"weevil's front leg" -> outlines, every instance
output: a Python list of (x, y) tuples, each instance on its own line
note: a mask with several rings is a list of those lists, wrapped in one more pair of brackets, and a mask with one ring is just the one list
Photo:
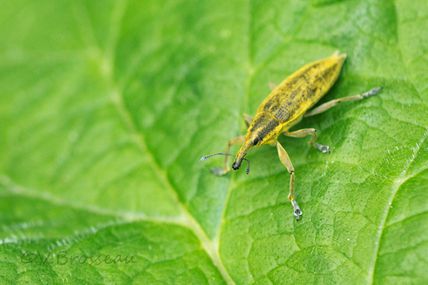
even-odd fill
[(382, 87), (376, 87), (368, 91), (357, 95), (340, 98), (329, 101), (307, 112), (303, 117), (307, 117), (319, 114), (335, 106), (340, 103), (344, 102), (353, 101), (357, 101), (373, 96), (377, 94), (381, 91)]
[(249, 127), (251, 123), (253, 118), (251, 118), (253, 117), (247, 114), (245, 112), (244, 115), (243, 115), (245, 123), (247, 128)]
[(278, 85), (272, 82), (268, 82), (270, 83), (268, 85), (270, 90), (273, 91), (277, 86)]
[(316, 142), (317, 138), (317, 130), (313, 128), (304, 128), (306, 129), (302, 129), (290, 132), (287, 131), (283, 133), (287, 136), (298, 138), (303, 138), (309, 135), (312, 137), (310, 141), (309, 140), (309, 144), (318, 150), (323, 153), (328, 153), (330, 152), (330, 148), (329, 146), (320, 144)]
[[(228, 160), (229, 156), (225, 156), (223, 168), (215, 168), (211, 169), (211, 172), (216, 175), (221, 176), (226, 174), (231, 170), (228, 165)], [(225, 153), (229, 153), (232, 146), (237, 144), (241, 144), (245, 141), (245, 137), (243, 136), (239, 136), (229, 140), (226, 148)]]
[(295, 176), (294, 172), (294, 168), (288, 154), (281, 144), (277, 141), (277, 149), (279, 158), (281, 162), (286, 168), (290, 176), (289, 194), (288, 197), (293, 207), (293, 213), (297, 220), (301, 219), (302, 213), (302, 212), (295, 198), (294, 185), (294, 180)]

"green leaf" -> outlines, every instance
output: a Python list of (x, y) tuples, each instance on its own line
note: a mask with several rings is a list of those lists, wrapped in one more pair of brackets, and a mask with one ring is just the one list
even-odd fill
[[(428, 280), (428, 191), (428, 84), (428, 7), (423, 0), (368, 1), (300, 0), (268, 1), (83, 1), (2, 1), (0, 13), (0, 202), (0, 282), (24, 284), (68, 283), (207, 284), (305, 284), (426, 284)], [(287, 198), (289, 178), (272, 147), (263, 147), (251, 153), (252, 171), (248, 177), (242, 171), (223, 177), (214, 177), (208, 169), (222, 164), (222, 158), (200, 163), (199, 156), (223, 149), (228, 139), (245, 131), (242, 113), (252, 114), (269, 91), (269, 82), (279, 82), (304, 64), (331, 54), (336, 50), (346, 52), (348, 57), (339, 81), (322, 101), (352, 95), (380, 85), (385, 87), (382, 93), (368, 100), (343, 104), (317, 116), (305, 119), (297, 127), (313, 127), (320, 130), (319, 142), (332, 146), (332, 154), (324, 155), (308, 147), (304, 139), (281, 138), (296, 168), (296, 190), (304, 215), (300, 222), (295, 221)]]

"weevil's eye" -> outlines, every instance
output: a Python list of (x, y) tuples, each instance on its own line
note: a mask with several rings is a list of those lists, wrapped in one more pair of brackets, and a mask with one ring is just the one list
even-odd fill
[(260, 138), (258, 137), (256, 137), (253, 141), (253, 145), (256, 145), (260, 142)]

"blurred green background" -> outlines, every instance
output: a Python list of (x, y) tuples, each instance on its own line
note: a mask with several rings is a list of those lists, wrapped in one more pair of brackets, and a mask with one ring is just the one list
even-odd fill
[[(373, 0), (195, 1), (176, 0), (113, 1), (20, 0), (0, 2), (0, 283), (5, 284), (235, 284), (428, 284), (428, 115), (428, 6), (425, 0)], [(252, 114), (269, 91), (269, 82), (278, 83), (305, 63), (328, 56), (337, 50), (347, 53), (348, 57), (339, 81), (322, 101), (355, 94), (380, 85), (385, 87), (380, 95), (361, 102), (344, 104), (320, 115), (303, 120), (297, 127), (314, 127), (321, 131), (319, 141), (332, 147), (332, 154), (323, 155), (307, 146), (305, 139), (280, 138), (290, 155), (296, 170), (296, 188), (304, 216), (301, 222), (295, 222), (287, 197), (289, 179), (273, 148), (263, 147), (251, 153), (252, 171), (249, 177), (241, 171), (220, 178), (212, 176), (209, 169), (222, 163), (221, 157), (201, 164), (200, 155), (223, 150), (228, 139), (245, 131), (242, 113)]]

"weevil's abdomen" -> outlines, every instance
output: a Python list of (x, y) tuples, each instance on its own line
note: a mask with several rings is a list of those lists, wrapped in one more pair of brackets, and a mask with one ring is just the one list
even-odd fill
[(286, 79), (272, 91), (270, 95), (264, 100), (257, 111), (271, 113), (276, 119), (282, 123), (288, 122), (292, 122), (304, 115), (304, 113), (321, 99), (333, 85), (339, 76), (343, 63), (346, 58), (345, 54), (335, 53), (330, 57), (305, 65)]
[(257, 134), (260, 138), (262, 144), (272, 142), (279, 135), (281, 131), (285, 131), (298, 122), (308, 110), (322, 98), (333, 85), (339, 76), (343, 63), (346, 58), (346, 54), (341, 54), (337, 52), (331, 56), (308, 64), (304, 66), (287, 78), (273, 90), (265, 100), (261, 104), (257, 110), (256, 114), (247, 132), (247, 140), (253, 137)]

